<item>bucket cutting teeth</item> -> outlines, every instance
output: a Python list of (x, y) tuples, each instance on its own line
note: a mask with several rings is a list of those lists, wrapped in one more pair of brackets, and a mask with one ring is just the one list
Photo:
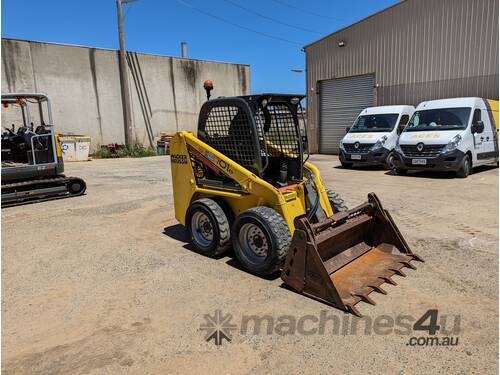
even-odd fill
[(354, 315), (361, 318), (362, 316), (362, 315), (357, 308), (352, 305), (346, 305), (346, 310), (350, 312)]
[(381, 279), (385, 282), (392, 285), (397, 286), (397, 283), (389, 277), (380, 277), (380, 279)]
[(376, 302), (371, 299), (368, 295), (358, 294), (354, 296), (356, 296), (360, 298), (363, 301), (370, 304), (375, 305), (376, 305)]
[(361, 301), (374, 305), (376, 304), (368, 295), (373, 291), (383, 294), (388, 294), (380, 285), (386, 283), (393, 285), (398, 285), (391, 277), (395, 275), (406, 277), (403, 267), (416, 269), (411, 261), (423, 261), (420, 257), (412, 253), (388, 212), (384, 210), (375, 194), (369, 194), (368, 202), (349, 211), (337, 214), (319, 223), (312, 224), (304, 217), (296, 218), (295, 223), (295, 230), (290, 249), (283, 268), (282, 277), (285, 283), (297, 291), (326, 303), (361, 316), (355, 305)]
[[(409, 262), (408, 262), (404, 261), (406, 262), (401, 262), (403, 265), (414, 270), (416, 270), (416, 267)], [(420, 258), (419, 258), (414, 259), (422, 262), (423, 262)]]
[(386, 291), (379, 286), (371, 285), (368, 286), (373, 289), (375, 291), (382, 294), (386, 295), (387, 293)]
[(406, 275), (402, 270), (398, 269), (389, 269), (392, 271), (396, 274), (403, 277), (406, 277)]

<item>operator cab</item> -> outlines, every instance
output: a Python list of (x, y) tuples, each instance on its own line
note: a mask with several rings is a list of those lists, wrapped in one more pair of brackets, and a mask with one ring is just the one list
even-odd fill
[[(304, 148), (307, 148), (305, 137), (305, 126), (303, 116), (304, 112), (300, 102), (305, 97), (301, 95), (278, 94), (268, 93), (264, 94), (212, 99), (206, 102), (201, 108), (198, 126), (198, 138), (278, 188), (303, 181)], [(196, 170), (205, 175), (210, 179), (221, 179), (209, 168), (199, 166)]]
[[(2, 168), (6, 168), (16, 166), (45, 164), (50, 163), (56, 163), (55, 150), (50, 122), (46, 124), (45, 119), (50, 117), (50, 110), (48, 106), (48, 98), (42, 94), (2, 94), (2, 126), (3, 130), (1, 138), (2, 148)], [(37, 120), (32, 119), (31, 112), (38, 113)]]

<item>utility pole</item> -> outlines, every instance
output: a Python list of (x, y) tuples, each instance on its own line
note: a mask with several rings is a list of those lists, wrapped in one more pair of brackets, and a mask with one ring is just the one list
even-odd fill
[(131, 104), (128, 77), (128, 73), (126, 57), (126, 53), (124, 39), (123, 22), (122, 7), (122, 3), (126, 4), (135, 0), (116, 0), (117, 8), (118, 27), (120, 51), (119, 52), (119, 60), (120, 74), (121, 90), (123, 110), (124, 126), (125, 144), (128, 146), (133, 146), (133, 136), (132, 123)]

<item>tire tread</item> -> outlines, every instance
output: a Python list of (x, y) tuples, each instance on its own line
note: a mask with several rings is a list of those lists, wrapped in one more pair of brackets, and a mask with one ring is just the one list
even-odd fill
[(272, 233), (276, 239), (278, 245), (275, 251), (277, 260), (272, 267), (262, 274), (270, 274), (280, 270), (286, 258), (291, 242), (291, 235), (288, 227), (283, 217), (275, 210), (266, 206), (259, 206), (257, 207), (253, 207), (245, 211), (244, 213), (249, 213), (251, 212), (261, 217), (265, 221), (268, 228)]
[(193, 202), (192, 204), (196, 203), (200, 203), (204, 205), (210, 209), (217, 221), (220, 236), (218, 245), (211, 254), (213, 256), (220, 254), (224, 252), (229, 249), (231, 245), (230, 236), (230, 225), (226, 215), (224, 211), (218, 203), (213, 200), (209, 198), (202, 198)]
[(336, 193), (332, 190), (328, 189), (326, 192), (332, 209), (334, 213), (343, 212), (348, 210), (348, 208), (345, 203), (344, 199), (337, 193)]

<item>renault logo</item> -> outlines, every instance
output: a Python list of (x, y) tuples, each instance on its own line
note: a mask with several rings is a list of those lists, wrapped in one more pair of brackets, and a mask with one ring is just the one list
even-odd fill
[(354, 144), (354, 148), (357, 149), (359, 148), (360, 144), (359, 142), (355, 142)]
[(416, 148), (418, 152), (422, 152), (424, 148), (424, 144), (422, 143), (418, 143), (416, 147)]

